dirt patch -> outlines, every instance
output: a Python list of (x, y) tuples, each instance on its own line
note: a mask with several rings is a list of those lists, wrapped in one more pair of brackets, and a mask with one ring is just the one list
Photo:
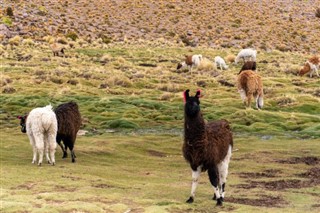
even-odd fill
[(294, 157), (284, 160), (276, 160), (276, 162), (286, 164), (293, 164), (304, 163), (308, 165), (315, 165), (320, 163), (320, 158), (311, 156), (306, 156), (308, 157)]
[(308, 170), (308, 171), (304, 173), (298, 174), (299, 177), (308, 178), (309, 178), (311, 184), (312, 183), (314, 185), (320, 185), (320, 167), (315, 167)]
[(22, 184), (15, 187), (10, 188), (13, 190), (29, 190), (33, 189), (34, 186), (36, 186), (36, 183), (31, 182), (27, 182), (27, 183)]
[(282, 197), (278, 196), (275, 197), (266, 195), (260, 195), (258, 199), (242, 198), (230, 197), (226, 198), (226, 202), (241, 204), (253, 206), (270, 207), (281, 207), (287, 204), (288, 204)]
[(161, 157), (165, 157), (168, 156), (164, 153), (158, 151), (152, 150), (147, 150), (147, 152), (150, 156)]
[(91, 185), (92, 187), (105, 189), (110, 188), (123, 189), (127, 189), (124, 187), (116, 186), (102, 183), (100, 184), (93, 184)]
[(279, 175), (281, 172), (281, 170), (277, 169), (269, 169), (262, 172), (252, 173), (245, 172), (241, 173), (239, 173), (239, 175), (242, 179), (243, 178), (251, 179), (264, 178), (268, 178), (279, 177)]
[(247, 184), (239, 184), (234, 187), (246, 189), (260, 188), (263, 188), (271, 190), (282, 190), (290, 188), (300, 188), (307, 187), (310, 183), (310, 181), (304, 181), (296, 179), (292, 179), (294, 180), (287, 180), (269, 181), (251, 181)]

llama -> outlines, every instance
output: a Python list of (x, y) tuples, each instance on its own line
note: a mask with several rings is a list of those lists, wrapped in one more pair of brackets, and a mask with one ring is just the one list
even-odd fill
[(200, 54), (198, 55), (185, 55), (185, 61), (184, 61), (180, 63), (178, 63), (177, 70), (181, 69), (182, 67), (182, 69), (186, 67), (190, 68), (189, 69), (189, 73), (190, 72), (192, 71), (192, 67), (196, 67), (199, 66), (202, 60), (202, 55)]
[(242, 49), (238, 54), (236, 57), (235, 62), (236, 65), (240, 60), (241, 59), (243, 59), (244, 62), (249, 60), (254, 61), (256, 61), (257, 51), (253, 49)]
[(60, 52), (62, 55), (63, 56), (65, 56), (64, 49), (65, 51), (65, 47), (62, 46), (57, 43), (52, 43), (54, 44), (50, 44), (50, 47), (53, 53), (53, 56), (59, 56)]
[(300, 69), (299, 74), (300, 76), (304, 76), (303, 75), (310, 72), (309, 76), (310, 76), (311, 79), (312, 77), (314, 72), (316, 72), (316, 75), (319, 77), (318, 69), (320, 64), (320, 58), (316, 57), (318, 56), (314, 56), (312, 57), (305, 62), (304, 67)]
[(192, 170), (192, 178), (191, 195), (186, 202), (191, 204), (194, 200), (195, 194), (201, 172), (208, 171), (209, 178), (214, 190), (214, 196), (213, 198), (217, 200), (217, 205), (221, 205), (224, 199), (226, 182), (228, 172), (228, 168), (231, 156), (233, 145), (233, 136), (228, 121), (224, 120), (215, 121), (206, 123), (203, 118), (200, 109), (200, 91), (198, 91), (194, 97), (189, 97), (189, 90), (184, 91), (184, 99), (185, 103), (184, 110), (184, 134), (183, 155), (187, 162), (189, 163)]
[[(81, 115), (79, 111), (77, 103), (73, 102), (69, 102), (67, 103), (61, 104), (55, 109), (55, 113), (57, 118), (58, 124), (58, 130), (56, 140), (58, 144), (61, 148), (63, 152), (63, 158), (67, 158), (67, 149), (71, 150), (71, 156), (73, 164), (75, 161), (76, 156), (74, 150), (74, 146), (78, 130), (80, 129), (81, 123)], [(64, 144), (64, 147), (61, 143), (62, 140)]]
[(217, 55), (214, 59), (217, 69), (219, 66), (220, 70), (227, 69), (228, 69), (228, 65), (227, 67), (226, 63), (222, 57), (218, 56)]
[[(22, 133), (27, 133), (28, 137), (29, 137), (30, 143), (33, 147), (33, 157), (32, 164), (36, 163), (37, 159), (37, 152), (39, 155), (38, 165), (41, 166), (43, 159), (44, 150), (46, 153), (46, 158), (49, 164), (55, 165), (55, 151), (57, 145), (55, 141), (57, 133), (58, 126), (56, 116), (52, 109), (52, 105), (48, 105), (48, 106), (40, 108), (36, 108), (31, 111), (27, 116), (19, 116), (21, 129)], [(49, 156), (48, 149), (50, 153), (50, 158)]]
[(256, 71), (256, 62), (254, 61), (246, 61), (243, 65), (240, 71), (239, 70), (238, 76), (242, 71), (246, 70), (249, 70)]
[(237, 83), (238, 92), (239, 92), (245, 106), (249, 108), (251, 107), (251, 100), (253, 95), (256, 101), (256, 106), (258, 110), (262, 109), (264, 103), (263, 98), (264, 93), (263, 92), (263, 86), (261, 78), (257, 73), (251, 70), (246, 70), (241, 72), (238, 76)]

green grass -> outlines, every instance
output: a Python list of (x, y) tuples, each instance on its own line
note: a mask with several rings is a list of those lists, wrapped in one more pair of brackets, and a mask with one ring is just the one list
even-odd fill
[[(320, 192), (319, 184), (311, 184), (298, 188), (286, 188), (282, 190), (270, 190), (260, 185), (255, 188), (244, 189), (240, 186), (251, 181), (266, 182), (285, 180), (295, 180), (308, 181), (309, 179), (298, 175), (316, 167), (301, 163), (293, 164), (280, 163), (277, 161), (298, 157), (319, 156), (320, 120), (320, 100), (316, 93), (320, 84), (320, 78), (298, 77), (283, 70), (294, 69), (304, 61), (303, 56), (297, 53), (283, 53), (278, 51), (258, 53), (258, 70), (263, 79), (265, 94), (265, 106), (263, 110), (245, 109), (235, 87), (222, 86), (218, 81), (224, 80), (234, 84), (241, 65), (230, 64), (230, 69), (222, 72), (215, 69), (207, 71), (193, 69), (192, 74), (175, 71), (176, 63), (184, 58), (184, 54), (200, 53), (211, 60), (217, 55), (225, 57), (238, 51), (234, 49), (215, 50), (210, 48), (161, 48), (141, 46), (111, 45), (108, 49), (86, 48), (67, 49), (66, 53), (69, 58), (52, 57), (47, 45), (39, 45), (35, 47), (13, 47), (6, 52), (6, 56), (0, 58), (1, 92), (7, 87), (15, 88), (15, 93), (2, 93), (0, 97), (0, 128), (1, 138), (0, 149), (1, 171), (1, 212), (127, 212), (194, 212), (299, 212), (303, 211), (318, 212)], [(183, 107), (182, 92), (189, 88), (193, 94), (199, 87), (202, 91), (201, 106), (205, 120), (226, 119), (230, 121), (235, 137), (235, 149), (240, 149), (233, 154), (227, 188), (227, 199), (223, 208), (217, 208), (211, 198), (213, 193), (206, 174), (201, 178), (194, 205), (184, 204), (190, 192), (191, 171), (181, 154), (183, 128)], [(87, 135), (79, 137), (76, 143), (77, 163), (72, 164), (70, 158), (62, 160), (60, 148), (56, 152), (57, 163), (55, 167), (44, 165), (40, 167), (31, 164), (32, 151), (26, 135), (20, 132), (18, 116), (28, 113), (33, 108), (51, 104), (55, 107), (60, 104), (71, 100), (76, 101), (79, 105), (83, 120), (82, 129), (89, 131)], [(271, 168), (280, 172), (274, 177), (243, 178), (243, 173), (262, 173)], [(20, 52), (32, 53), (33, 57), (28, 61), (16, 61)], [(258, 206), (253, 204), (264, 200), (275, 205)], [(106, 63), (101, 63), (100, 58), (108, 54)], [(69, 84), (67, 80), (77, 80), (78, 85)], [(196, 86), (199, 81), (207, 83), (204, 87)], [(140, 66), (141, 64), (151, 64), (157, 67)], [(220, 74), (216, 78), (212, 75), (216, 73)], [(263, 199), (258, 202), (252, 199)], [(269, 63), (259, 63), (264, 60)]]
[[(229, 211), (236, 212), (257, 212), (261, 207), (228, 202), (228, 198), (237, 199), (243, 198), (254, 199), (265, 196), (280, 197), (286, 202), (278, 207), (263, 207), (262, 212), (300, 212), (306, 209), (310, 212), (317, 212), (318, 208), (309, 206), (319, 202), (320, 189), (319, 184), (301, 188), (290, 188), (282, 190), (271, 190), (260, 188), (241, 190), (238, 184), (245, 184), (251, 181), (270, 181), (296, 179), (309, 180), (296, 176), (314, 167), (303, 164), (283, 164), (276, 161), (297, 157), (316, 156), (320, 151), (317, 140), (310, 140), (305, 141), (283, 137), (274, 137), (268, 140), (250, 136), (235, 136), (235, 149), (239, 150), (233, 153), (227, 187), (226, 201), (224, 207), (215, 207), (215, 202), (211, 200), (213, 192), (206, 174), (203, 174), (198, 188), (195, 203), (191, 205), (185, 203), (190, 191), (191, 172), (181, 153), (182, 139), (180, 135), (164, 133), (160, 135), (129, 132), (125, 134), (121, 133), (105, 133), (101, 135), (85, 136), (79, 136), (76, 145), (77, 162), (72, 164), (70, 158), (61, 159), (62, 154), (59, 148), (56, 154), (57, 161), (55, 167), (45, 164), (41, 167), (31, 164), (32, 152), (26, 135), (18, 132), (17, 128), (12, 138), (12, 130), (1, 130), (1, 207), (4, 212), (69, 212), (73, 211), (94, 212), (124, 212), (130, 209), (134, 212), (208, 212)], [(269, 169), (275, 169), (279, 171), (278, 176), (270, 178), (242, 178), (241, 173), (249, 173), (262, 172)], [(277, 200), (274, 200), (276, 206)]]

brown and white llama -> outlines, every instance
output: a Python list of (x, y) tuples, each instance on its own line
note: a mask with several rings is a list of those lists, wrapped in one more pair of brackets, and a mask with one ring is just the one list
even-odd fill
[(177, 68), (177, 70), (181, 69), (182, 67), (182, 69), (186, 67), (188, 67), (189, 71), (190, 72), (191, 72), (193, 67), (195, 67), (199, 66), (203, 58), (202, 59), (202, 55), (198, 54), (199, 55), (185, 55), (185, 61), (184, 61), (180, 63), (178, 63)]
[(224, 120), (215, 121), (206, 123), (203, 117), (200, 108), (200, 91), (198, 91), (194, 97), (189, 97), (189, 89), (184, 92), (185, 105), (184, 108), (184, 132), (183, 155), (187, 162), (189, 163), (192, 170), (192, 180), (191, 195), (186, 202), (191, 204), (194, 200), (195, 194), (201, 172), (208, 171), (209, 178), (214, 190), (214, 197), (217, 201), (217, 205), (222, 205), (224, 198), (226, 181), (228, 173), (228, 168), (232, 152), (233, 142), (233, 136), (228, 121)]
[(316, 72), (316, 74), (319, 78), (318, 68), (319, 69), (320, 62), (320, 58), (316, 56), (314, 56), (312, 57), (306, 61), (303, 67), (303, 68), (300, 69), (299, 74), (300, 76), (304, 76), (303, 75), (310, 72), (310, 75), (308, 75), (312, 78), (314, 72)]
[(239, 75), (242, 71), (247, 70), (257, 71), (256, 70), (256, 62), (254, 61), (248, 61), (244, 62), (244, 63), (241, 69), (238, 74)]
[(262, 109), (264, 103), (263, 100), (264, 93), (263, 92), (263, 86), (261, 78), (257, 73), (251, 70), (244, 70), (238, 75), (237, 84), (238, 91), (246, 107), (250, 108), (251, 106), (251, 101), (252, 97), (254, 97), (256, 101), (256, 105), (257, 109)]

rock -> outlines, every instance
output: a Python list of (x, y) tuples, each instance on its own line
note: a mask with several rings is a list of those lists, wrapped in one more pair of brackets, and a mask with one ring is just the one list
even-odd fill
[(8, 28), (5, 24), (0, 24), (0, 35), (4, 35), (5, 37), (10, 38), (12, 34)]

